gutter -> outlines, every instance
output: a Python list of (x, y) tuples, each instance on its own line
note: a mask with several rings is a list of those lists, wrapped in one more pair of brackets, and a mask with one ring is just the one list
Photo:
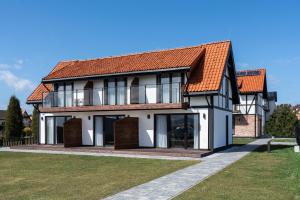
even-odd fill
[(184, 96), (204, 96), (218, 94), (218, 92), (216, 91), (206, 91), (202, 92), (195, 92), (185, 93)]
[(42, 101), (41, 100), (37, 100), (35, 101), (26, 101), (26, 104), (35, 104), (42, 103)]

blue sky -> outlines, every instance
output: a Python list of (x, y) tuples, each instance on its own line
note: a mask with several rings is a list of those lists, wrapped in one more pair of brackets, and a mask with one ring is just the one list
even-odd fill
[(232, 40), (235, 60), (237, 69), (250, 69), (258, 67), (263, 67), (267, 68), (269, 90), (278, 90), (279, 103), (300, 103), (299, 81), (300, 69), (300, 1), (211, 1), (193, 1), (159, 0), (143, 1), (139, 0), (117, 1), (79, 1), (60, 1), (0, 0), (0, 109), (5, 109), (10, 96), (14, 94), (20, 99), (23, 107), (30, 110), (30, 106), (25, 105), (26, 98), (40, 81), (42, 77), (46, 76), (59, 60), (83, 59), (122, 54), (151, 50), (186, 46), (221, 40)]

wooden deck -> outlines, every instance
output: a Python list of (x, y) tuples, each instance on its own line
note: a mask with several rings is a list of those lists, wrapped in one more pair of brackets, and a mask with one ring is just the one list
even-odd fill
[(97, 153), (108, 153), (125, 154), (146, 155), (164, 156), (181, 157), (186, 157), (199, 158), (204, 157), (211, 154), (212, 152), (213, 151), (203, 150), (190, 149), (172, 148), (165, 149), (159, 148), (144, 148), (128, 149), (124, 149), (116, 150), (112, 147), (100, 147), (88, 146), (74, 147), (66, 148), (62, 145), (25, 145), (21, 146), (14, 146), (10, 148), (15, 149), (20, 149), (39, 150), (43, 150), (64, 151), (89, 152)]

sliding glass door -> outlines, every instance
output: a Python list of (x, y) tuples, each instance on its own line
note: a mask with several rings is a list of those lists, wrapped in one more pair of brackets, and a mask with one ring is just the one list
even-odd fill
[(45, 130), (46, 134), (46, 144), (54, 144), (54, 118), (52, 117), (46, 117), (46, 132)]
[(124, 118), (124, 116), (120, 115), (113, 115), (111, 116), (94, 116), (94, 130), (95, 146), (109, 146), (114, 145), (114, 122), (120, 119)]
[(186, 137), (187, 133), (185, 123), (185, 115), (170, 115), (170, 119), (169, 136), (169, 147), (173, 147), (177, 148), (184, 147), (186, 148), (190, 146), (187, 146)]
[(170, 148), (190, 148), (199, 149), (199, 118), (198, 114), (167, 114), (165, 115), (156, 115), (155, 120), (156, 146), (163, 148), (169, 147)]
[(64, 137), (63, 133), (64, 123), (72, 117), (68, 116), (58, 116), (56, 117), (46, 117), (46, 132), (45, 130), (46, 136), (46, 144), (63, 144), (64, 142)]

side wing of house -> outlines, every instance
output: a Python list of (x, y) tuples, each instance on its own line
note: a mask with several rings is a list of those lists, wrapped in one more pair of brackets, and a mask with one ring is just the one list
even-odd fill
[(234, 136), (239, 137), (258, 137), (264, 134), (263, 130), (265, 125), (266, 118), (266, 114), (269, 108), (269, 103), (267, 97), (266, 69), (258, 69), (256, 70), (247, 70), (238, 72), (238, 81), (239, 87), (241, 91), (240, 97), (240, 104), (234, 105)]

